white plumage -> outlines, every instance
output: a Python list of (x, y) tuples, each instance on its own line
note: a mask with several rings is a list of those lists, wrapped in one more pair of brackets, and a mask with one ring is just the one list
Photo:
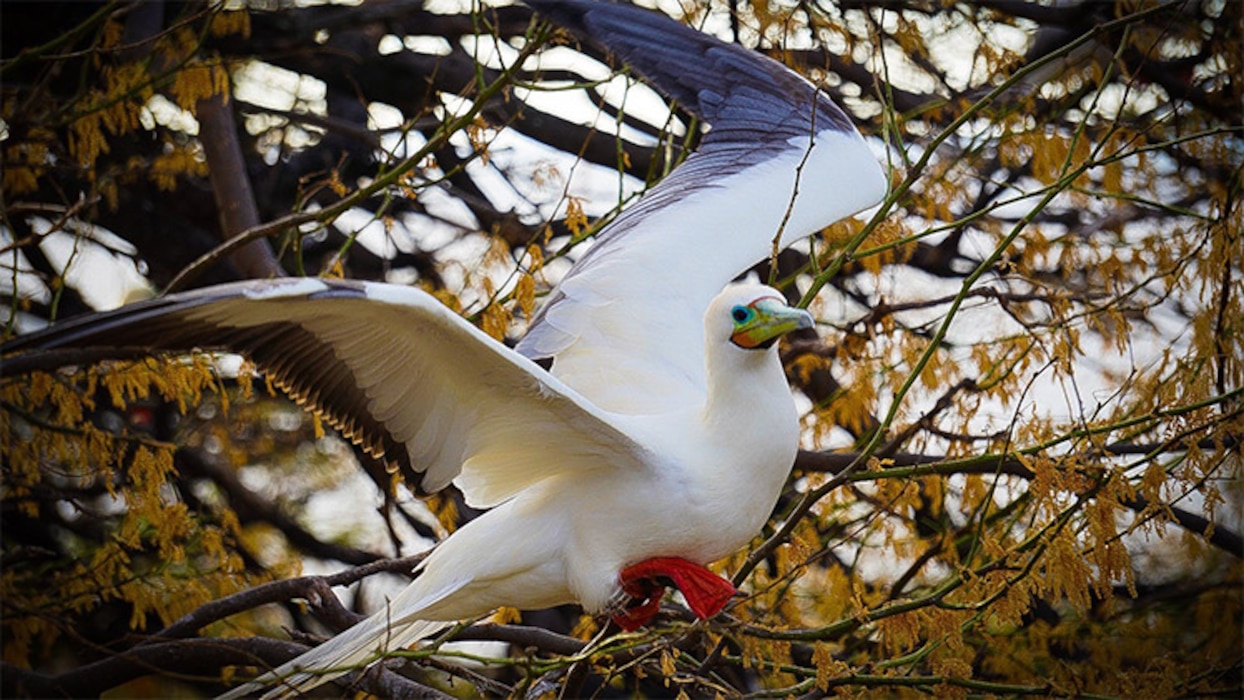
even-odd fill
[[(194, 316), (222, 327), (263, 326), (275, 314), (334, 329), (323, 338), (351, 338), (364, 347), (373, 340), (361, 332), (377, 320), (376, 308), (385, 308), (385, 326), (401, 317), (403, 327), (434, 331), (419, 343), (433, 350), (379, 365), (373, 376), (402, 381), (385, 367), (399, 367), (421, 383), (426, 374), (450, 365), (475, 368), (476, 374), (452, 375), (461, 394), (450, 404), (432, 401), (443, 410), (479, 410), (475, 420), (444, 419), (437, 443), (443, 449), (466, 444), (462, 473), (456, 481), (473, 506), (502, 496), (506, 499), (444, 540), (419, 567), (419, 577), (380, 612), (273, 672), (282, 682), (275, 692), (303, 691), (393, 649), (398, 649), (458, 619), (486, 614), (502, 605), (532, 610), (577, 601), (590, 611), (605, 611), (618, 597), (620, 570), (654, 556), (679, 557), (702, 565), (727, 555), (746, 543), (766, 520), (795, 455), (798, 439), (797, 415), (774, 347), (744, 350), (729, 341), (736, 328), (730, 310), (766, 299), (789, 316), (787, 328), (810, 326), (806, 313), (786, 308), (776, 290), (758, 285), (732, 285), (717, 298), (705, 317), (705, 353), (711, 382), (699, 405), (648, 415), (604, 413), (584, 402), (574, 391), (415, 290), (363, 284), (364, 297), (306, 303), (306, 282), (298, 281), (293, 296), (284, 299), (269, 289), (264, 302), (240, 301), (208, 305), (212, 318), (200, 311)], [(468, 350), (469, 359), (448, 360), (441, 352)], [(224, 697), (240, 697), (261, 687), (248, 684)], [(380, 288), (388, 298), (379, 306), (369, 292)]]
[[(576, 601), (592, 612), (607, 611), (621, 599), (623, 570), (649, 559), (673, 557), (704, 565), (745, 546), (768, 518), (798, 449), (798, 419), (773, 342), (782, 333), (812, 325), (806, 312), (789, 308), (771, 287), (726, 284), (773, 250), (880, 200), (887, 186), (882, 171), (845, 115), (806, 81), (773, 61), (631, 6), (575, 0), (528, 3), (606, 45), (662, 90), (713, 125), (696, 154), (609, 226), (553, 293), (516, 352), (495, 341), (419, 290), (385, 284), (303, 279), (237, 283), (159, 299), (56, 327), (10, 344), (5, 353), (70, 346), (137, 345), (165, 349), (218, 347), (245, 353), (281, 387), (328, 418), (343, 434), (419, 477), (421, 489), (432, 492), (454, 481), (472, 506), (492, 509), (448, 537), (424, 561), (414, 582), (372, 617), (226, 697), (238, 697), (279, 681), (269, 696), (306, 690), (465, 617), (485, 614), (502, 605), (531, 609)], [(533, 360), (552, 359), (551, 373)]]

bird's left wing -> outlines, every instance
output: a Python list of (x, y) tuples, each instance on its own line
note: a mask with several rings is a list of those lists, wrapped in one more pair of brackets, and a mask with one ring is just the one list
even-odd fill
[(810, 82), (773, 59), (689, 28), (659, 13), (631, 5), (590, 0), (525, 0), (531, 7), (607, 48), (656, 88), (711, 125), (697, 151), (609, 225), (555, 289), (517, 348), (532, 358), (553, 358), (553, 372), (601, 407), (618, 412), (653, 413), (703, 399), (705, 382), (702, 317), (711, 299), (730, 281), (777, 249), (882, 200), (888, 185), (884, 172), (846, 114)]
[(430, 296), (414, 288), (388, 284), (306, 278), (233, 283), (147, 301), (102, 314), (70, 320), (35, 334), (20, 337), (3, 346), (3, 374), (18, 372), (30, 354), (64, 348), (109, 347), (161, 351), (222, 350), (244, 354), (278, 386), (372, 454), (419, 474), (421, 491), (434, 492), (455, 479), (472, 506), (491, 507), (526, 486), (561, 470), (594, 463), (643, 469), (645, 450), (611, 423), (612, 419), (532, 362), (489, 337)]

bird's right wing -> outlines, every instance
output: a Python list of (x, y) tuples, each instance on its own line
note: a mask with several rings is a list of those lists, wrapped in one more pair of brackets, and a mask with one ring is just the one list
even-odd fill
[(233, 283), (151, 300), (109, 312), (69, 320), (38, 333), (22, 336), (3, 346), (0, 371), (10, 376), (36, 353), (66, 348), (120, 348), (159, 351), (220, 350), (244, 354), (278, 386), (372, 454), (419, 475), (421, 491), (434, 493), (455, 479), (472, 506), (492, 507), (532, 483), (563, 470), (580, 469), (586, 464), (607, 464), (620, 468), (644, 468), (645, 451), (595, 407), (531, 361), (489, 337), (429, 295), (413, 288), (389, 284), (306, 278)]
[(882, 200), (888, 184), (884, 172), (846, 114), (805, 78), (766, 56), (687, 27), (660, 13), (627, 4), (586, 0), (525, 0), (531, 7), (605, 47), (656, 88), (711, 125), (696, 152), (604, 229), (550, 296), (517, 348), (529, 358), (553, 358), (552, 372), (599, 406), (617, 412), (656, 414), (703, 400), (706, 383), (702, 318), (712, 298), (729, 282), (778, 249)]

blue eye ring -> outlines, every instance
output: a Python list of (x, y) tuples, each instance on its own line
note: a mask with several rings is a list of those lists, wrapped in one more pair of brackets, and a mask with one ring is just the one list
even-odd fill
[(735, 305), (731, 311), (731, 316), (736, 323), (743, 323), (751, 319), (755, 311), (749, 307), (741, 305)]

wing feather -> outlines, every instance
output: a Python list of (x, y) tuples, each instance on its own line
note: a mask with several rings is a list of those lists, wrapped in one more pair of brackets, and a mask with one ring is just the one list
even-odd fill
[(163, 298), (61, 324), (4, 345), (6, 373), (19, 366), (22, 354), (68, 347), (141, 346), (153, 351), (223, 350), (245, 354), (278, 386), (370, 452), (421, 475), (420, 489), (434, 492), (458, 477), (469, 503), (482, 508), (498, 504), (526, 486), (557, 472), (580, 467), (574, 456), (586, 455), (617, 468), (645, 468), (645, 451), (613, 423), (616, 417), (603, 413), (531, 361), (500, 344), (419, 290), (392, 285), (334, 280), (298, 279), (235, 283)]

